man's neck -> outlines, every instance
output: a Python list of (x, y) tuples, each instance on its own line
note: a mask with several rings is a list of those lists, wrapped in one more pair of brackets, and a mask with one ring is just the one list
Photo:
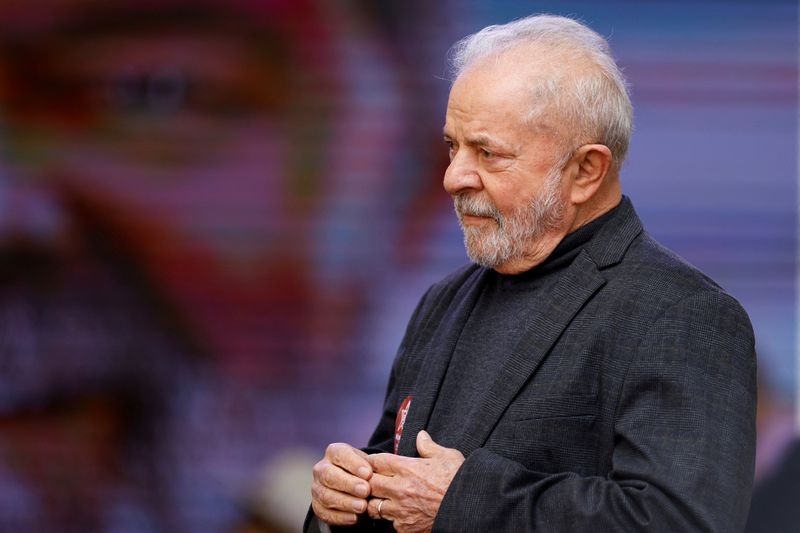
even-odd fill
[(620, 204), (622, 197), (621, 186), (618, 173), (606, 177), (601, 186), (589, 200), (579, 205), (573, 205), (573, 214), (572, 221), (569, 232), (572, 232), (598, 218), (604, 214), (610, 211)]
[(519, 274), (527, 271), (537, 266), (546, 260), (549, 255), (553, 252), (558, 245), (569, 232), (566, 230), (557, 230), (559, 231), (550, 233), (538, 239), (531, 247), (531, 252), (519, 257), (513, 259), (495, 268), (496, 271), (502, 274), (510, 275)]
[(567, 234), (571, 233), (574, 231), (607, 213), (619, 205), (621, 201), (621, 196), (611, 201), (592, 206), (584, 210), (576, 217)]

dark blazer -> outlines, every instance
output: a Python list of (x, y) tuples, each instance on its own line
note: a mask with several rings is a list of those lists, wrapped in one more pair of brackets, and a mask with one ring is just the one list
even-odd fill
[[(467, 457), (444, 497), (434, 525), (434, 532), (635, 532), (740, 532), (745, 525), (751, 492), (755, 446), (756, 364), (752, 327), (742, 307), (711, 280), (654, 241), (644, 230), (629, 200), (624, 198), (621, 205), (559, 277), (545, 288), (545, 296), (530, 302), (527, 331), (498, 375), (486, 377), (493, 382), (484, 396), (475, 399), (482, 416), (465, 419), (456, 447)], [(392, 451), (396, 412), (406, 395), (414, 396), (399, 446), (401, 455), (416, 456), (415, 436), (425, 428), (459, 335), (480, 293), (487, 271), (475, 265), (462, 269), (429, 289), (414, 312), (392, 368), (383, 415), (369, 443), (369, 452)], [(388, 524), (365, 519), (361, 526), (341, 530), (391, 530)], [(474, 406), (461, 406), (466, 415)]]

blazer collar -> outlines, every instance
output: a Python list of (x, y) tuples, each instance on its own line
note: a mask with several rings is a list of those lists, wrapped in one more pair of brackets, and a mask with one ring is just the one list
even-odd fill
[(457, 447), (466, 455), (484, 445), (494, 427), (508, 406), (539, 366), (563, 332), (584, 305), (607, 281), (600, 270), (620, 262), (633, 241), (644, 229), (629, 199), (624, 196), (620, 205), (612, 217), (599, 230), (559, 278), (556, 283), (544, 292), (530, 315), (527, 329), (504, 366), (482, 398), (477, 399), (481, 416), (467, 419), (464, 431)]
[(599, 270), (620, 263), (628, 248), (636, 237), (643, 231), (643, 226), (628, 196), (623, 196), (621, 202), (613, 216), (601, 227), (585, 248)]
[(587, 253), (582, 251), (554, 284), (545, 290), (528, 316), (526, 330), (499, 372), (490, 378), (494, 380), (482, 397), (476, 399), (478, 407), (472, 412), (479, 412), (480, 416), (474, 416), (465, 421), (465, 427), (457, 446), (465, 456), (484, 445), (494, 427), (514, 398), (540, 365), (564, 330), (587, 301), (605, 284), (605, 280)]
[(417, 433), (426, 427), (451, 358), (468, 318), (477, 301), (485, 283), (487, 270), (475, 266), (464, 281), (456, 287), (454, 293), (446, 295), (441, 301), (437, 302), (437, 307), (426, 319), (425, 324), (419, 333), (421, 340), (413, 345), (414, 356), (422, 359), (421, 368), (411, 389), (412, 401), (403, 429), (403, 435), (398, 446), (398, 455), (417, 457), (416, 440)]
[[(541, 295), (541, 302), (531, 313), (526, 331), (501, 370), (493, 379), (493, 383), (481, 398), (476, 398), (481, 415), (465, 421), (464, 430), (457, 446), (465, 456), (483, 445), (506, 408), (535, 371), (564, 330), (583, 306), (606, 282), (601, 270), (622, 260), (627, 249), (643, 228), (628, 197), (624, 197), (614, 215), (597, 233), (554, 284)], [(434, 331), (429, 341), (418, 344), (416, 348), (423, 362), (412, 391), (413, 398), (398, 449), (400, 455), (417, 456), (416, 437), (418, 432), (426, 427), (455, 347), (468, 318), (478, 299), (486, 280), (486, 269), (476, 269), (458, 288), (442, 314), (435, 317)]]

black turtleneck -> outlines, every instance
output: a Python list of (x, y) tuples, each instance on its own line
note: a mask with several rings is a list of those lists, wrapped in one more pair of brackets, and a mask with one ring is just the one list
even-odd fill
[(525, 310), (530, 308), (530, 302), (540, 296), (544, 289), (557, 281), (559, 273), (570, 264), (597, 232), (613, 216), (617, 207), (579, 228), (565, 237), (542, 263), (523, 273), (512, 275), (506, 275), (491, 271), (487, 273), (486, 282), (457, 343), (427, 428), (434, 440), (444, 446), (451, 447), (464, 428), (464, 419), (451, 416), (452, 411), (464, 412), (460, 405), (468, 405), (476, 398), (481, 396), (493, 381), (493, 376), (501, 369), (507, 358), (526, 330)]

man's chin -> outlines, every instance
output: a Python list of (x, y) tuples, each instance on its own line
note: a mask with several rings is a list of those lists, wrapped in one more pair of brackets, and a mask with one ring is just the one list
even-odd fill
[(497, 250), (471, 242), (466, 237), (465, 242), (465, 248), (470, 259), (475, 263), (481, 266), (492, 269), (507, 262), (507, 259), (504, 254), (498, 252)]

